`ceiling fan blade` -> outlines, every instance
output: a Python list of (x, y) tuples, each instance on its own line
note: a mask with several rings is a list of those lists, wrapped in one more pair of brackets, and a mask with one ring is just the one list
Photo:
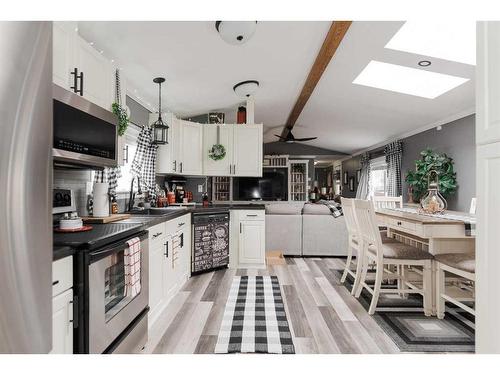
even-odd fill
[(295, 141), (300, 141), (300, 142), (304, 141), (308, 141), (313, 140), (319, 138), (317, 137), (310, 137), (306, 138), (295, 138)]
[(286, 140), (286, 138), (279, 135), (275, 135), (277, 134), (274, 135), (282, 140)]

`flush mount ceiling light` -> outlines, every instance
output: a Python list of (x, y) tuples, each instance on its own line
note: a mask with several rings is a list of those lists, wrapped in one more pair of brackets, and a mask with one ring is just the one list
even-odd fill
[(398, 31), (386, 45), (385, 48), (396, 50), (427, 56), (474, 65), (476, 62), (476, 27), (475, 22), (464, 21), (456, 22), (449, 20), (444, 21), (440, 20), (439, 22), (427, 21), (423, 22), (407, 21)]
[(470, 80), (469, 79), (402, 66), (372, 60), (358, 76), (353, 82), (355, 84), (377, 88), (426, 98), (433, 99)]
[(246, 80), (248, 81), (244, 81), (237, 84), (233, 87), (234, 92), (240, 97), (243, 98), (247, 98), (253, 95), (257, 90), (259, 86), (259, 82), (255, 80)]
[(431, 62), (427, 60), (421, 60), (423, 61), (419, 61), (418, 64), (419, 66), (423, 67), (427, 67), (431, 65)]
[(236, 45), (240, 45), (246, 43), (256, 31), (257, 21), (216, 21), (215, 26), (220, 35), (223, 40), (230, 44)]

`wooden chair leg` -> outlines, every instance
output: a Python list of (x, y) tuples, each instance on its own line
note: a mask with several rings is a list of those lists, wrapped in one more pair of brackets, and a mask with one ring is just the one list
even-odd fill
[(369, 265), (369, 261), (367, 257), (365, 256), (361, 256), (362, 260), (362, 269), (361, 273), (359, 277), (359, 282), (357, 276), (355, 281), (358, 281), (358, 284), (355, 290), (355, 294), (354, 294), (356, 298), (359, 298), (363, 288), (363, 284), (366, 282), (366, 278)]
[(348, 247), (348, 251), (347, 258), (344, 271), (340, 281), (342, 282), (340, 283), (344, 283), (348, 274), (348, 269), (349, 271), (352, 260), (352, 247), (350, 244)]
[(437, 318), (442, 319), (445, 317), (445, 300), (440, 296), (445, 290), (445, 275), (438, 262), (437, 264), (436, 269), (436, 292), (435, 294), (436, 302)]
[(357, 260), (356, 269), (356, 274), (351, 292), (351, 295), (355, 295), (356, 292), (359, 287), (364, 261), (363, 257), (360, 253), (359, 248), (357, 251), (356, 262)]
[(427, 316), (431, 316), (432, 314), (432, 265), (430, 260), (423, 266), (423, 298), (424, 314)]
[(377, 264), (376, 275), (375, 282), (373, 290), (373, 294), (372, 299), (368, 313), (372, 316), (375, 312), (375, 311), (378, 301), (380, 293), (381, 286), (383, 278), (383, 264)]

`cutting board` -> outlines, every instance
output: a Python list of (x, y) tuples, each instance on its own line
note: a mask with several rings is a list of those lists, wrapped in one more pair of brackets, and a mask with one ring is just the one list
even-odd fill
[(86, 217), (82, 217), (82, 220), (86, 223), (98, 223), (102, 224), (114, 222), (130, 218), (131, 214), (113, 214), (107, 217), (91, 217), (93, 216)]

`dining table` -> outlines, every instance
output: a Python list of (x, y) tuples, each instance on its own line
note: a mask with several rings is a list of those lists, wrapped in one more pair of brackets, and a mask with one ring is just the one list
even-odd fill
[[(475, 228), (476, 220), (475, 215), (466, 212), (452, 211), (446, 211), (441, 214), (431, 214), (423, 213), (418, 207), (410, 206), (404, 206), (400, 208), (380, 208), (375, 210), (376, 215), (379, 225), (387, 228), (387, 235), (400, 241), (416, 247), (422, 250), (427, 251), (434, 255), (448, 253), (471, 253), (475, 252)], [(433, 289), (433, 315), (436, 311), (435, 284), (435, 266), (433, 266), (432, 291)]]

